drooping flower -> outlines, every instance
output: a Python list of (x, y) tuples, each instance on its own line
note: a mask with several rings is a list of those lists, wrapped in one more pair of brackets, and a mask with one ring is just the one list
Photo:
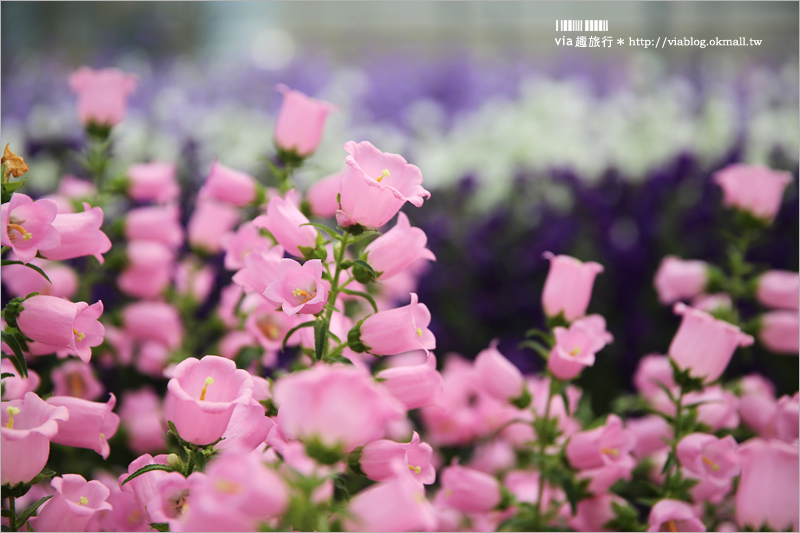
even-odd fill
[(359, 461), (359, 465), (368, 478), (377, 481), (388, 481), (397, 475), (397, 469), (393, 467), (396, 462), (407, 465), (407, 469), (401, 469), (401, 474), (411, 476), (411, 478), (423, 484), (430, 484), (435, 481), (436, 473), (434, 468), (431, 464), (433, 449), (429, 444), (420, 442), (420, 438), (417, 432), (413, 432), (411, 441), (407, 443), (401, 443), (385, 439), (369, 442), (362, 449)]
[(572, 257), (564, 255), (556, 255), (546, 251), (544, 257), (550, 261), (550, 269), (543, 288), (542, 299), (543, 308), (548, 317), (554, 317), (563, 314), (564, 318), (570, 322), (585, 315), (591, 296), (595, 277), (604, 270), (602, 265), (594, 262), (582, 262)]
[(317, 148), (321, 139), (327, 115), (336, 108), (327, 102), (312, 98), (297, 90), (292, 90), (285, 85), (279, 84), (276, 89), (283, 94), (283, 102), (276, 123), (274, 135), (276, 146), (281, 150), (300, 158), (309, 157)]
[(370, 243), (365, 249), (368, 261), (375, 271), (380, 273), (379, 279), (383, 280), (388, 279), (398, 274), (420, 259), (435, 261), (435, 255), (426, 247), (427, 237), (422, 229), (411, 227), (408, 218), (404, 213), (400, 212), (397, 219), (397, 223), (393, 228)]
[(391, 395), (403, 403), (407, 409), (416, 409), (433, 403), (443, 390), (443, 378), (436, 368), (436, 357), (431, 353), (422, 364), (403, 366), (398, 366), (380, 371), (376, 376), (380, 381), (380, 385), (388, 390)]
[(0, 164), (5, 165), (5, 174), (2, 178), (6, 181), (10, 176), (19, 177), (30, 169), (29, 168), (22, 157), (14, 153), (10, 148), (10, 143), (7, 143), (4, 149), (4, 153), (0, 159)]
[(56, 443), (74, 447), (92, 449), (106, 459), (111, 451), (107, 440), (115, 435), (119, 425), (119, 416), (112, 412), (116, 404), (116, 397), (112, 393), (107, 403), (94, 402), (67, 396), (52, 396), (46, 400), (48, 404), (59, 407), (65, 407), (69, 412), (69, 419), (59, 422), (59, 431), (51, 440)]
[(2, 227), (1, 239), (3, 246), (11, 247), (18, 258), (25, 263), (29, 263), (40, 250), (49, 250), (57, 247), (61, 244), (62, 238), (53, 223), (57, 214), (57, 204), (51, 200), (41, 199), (34, 202), (29, 196), (19, 193), (14, 193), (9, 202), (0, 205), (0, 223)]
[(481, 377), (479, 384), (487, 394), (501, 401), (507, 401), (519, 398), (523, 396), (525, 389), (524, 377), (517, 367), (502, 355), (497, 348), (498, 340), (493, 340), (490, 347), (479, 353), (474, 362), (475, 370)]
[(424, 304), (419, 303), (417, 294), (411, 293), (411, 304), (389, 310), (381, 311), (366, 318), (361, 325), (361, 342), (368, 348), (368, 352), (377, 355), (392, 355), (414, 350), (422, 349), (427, 353), (436, 347), (435, 338), (433, 334), (428, 328), (431, 318), (430, 312)]
[(60, 245), (43, 251), (42, 255), (46, 258), (52, 260), (64, 260), (87, 256), (94, 256), (101, 264), (105, 261), (102, 255), (111, 249), (111, 242), (101, 228), (103, 222), (104, 214), (100, 207), (91, 207), (88, 203), (84, 203), (84, 212), (74, 213), (61, 213), (56, 216), (53, 222), (53, 226), (58, 232), (61, 238)]

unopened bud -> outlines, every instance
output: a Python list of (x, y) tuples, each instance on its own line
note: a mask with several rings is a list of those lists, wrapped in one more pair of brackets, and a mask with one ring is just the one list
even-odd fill
[(183, 466), (181, 458), (175, 453), (168, 454), (167, 461), (168, 465), (175, 470), (179, 471), (182, 470)]

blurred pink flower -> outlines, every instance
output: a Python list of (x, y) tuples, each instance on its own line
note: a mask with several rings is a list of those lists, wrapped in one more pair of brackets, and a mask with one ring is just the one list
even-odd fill
[(283, 84), (279, 84), (276, 89), (283, 94), (283, 102), (276, 122), (274, 136), (276, 145), (280, 150), (292, 153), (301, 158), (307, 157), (316, 151), (321, 139), (327, 115), (336, 108), (325, 101), (314, 99), (299, 91), (291, 89)]
[(312, 215), (321, 218), (329, 218), (334, 217), (338, 208), (337, 196), (340, 191), (342, 178), (346, 170), (343, 169), (316, 182), (310, 187), (305, 197), (309, 203)]
[(733, 164), (715, 173), (713, 177), (715, 183), (722, 188), (723, 196), (723, 202), (726, 207), (735, 208), (749, 213), (753, 216), (763, 220), (768, 223), (772, 222), (780, 208), (782, 198), (785, 187), (793, 180), (790, 172), (773, 170), (763, 166), (753, 165)]
[(584, 367), (594, 365), (596, 352), (612, 341), (613, 337), (606, 329), (605, 319), (599, 315), (589, 315), (572, 323), (568, 329), (559, 326), (554, 328), (555, 345), (550, 354), (548, 361), (548, 367), (555, 377), (563, 380), (574, 379)]
[(94, 70), (87, 67), (81, 67), (70, 75), (69, 84), (71, 91), (78, 96), (78, 114), (81, 121), (84, 125), (94, 124), (109, 126), (114, 126), (122, 121), (126, 113), (128, 99), (137, 86), (136, 76), (124, 73), (117, 69)]
[(408, 467), (400, 470), (400, 474), (408, 476), (422, 484), (432, 484), (436, 477), (436, 472), (431, 463), (433, 449), (429, 444), (420, 442), (419, 434), (415, 431), (410, 442), (406, 443), (401, 443), (390, 440), (378, 440), (367, 443), (362, 449), (359, 462), (361, 468), (368, 478), (377, 481), (387, 481), (399, 474), (393, 464), (398, 462)]
[(690, 299), (703, 292), (708, 280), (708, 270), (709, 266), (706, 262), (697, 260), (684, 260), (672, 255), (663, 258), (655, 276), (654, 282), (661, 304), (670, 304), (680, 300)]
[(441, 487), (436, 497), (436, 503), (448, 507), (467, 513), (483, 513), (488, 512), (495, 508), (501, 501), (501, 493), (499, 481), (492, 476), (482, 472), (453, 463), (441, 471)]
[(225, 234), (220, 241), (221, 248), (225, 251), (224, 265), (227, 270), (238, 270), (244, 267), (244, 258), (252, 251), (267, 251), (274, 246), (268, 238), (261, 236), (259, 229), (251, 222), (243, 222), (235, 232), (232, 231)]
[(490, 347), (480, 352), (474, 362), (475, 370), (480, 377), (479, 384), (487, 394), (501, 401), (507, 401), (519, 398), (524, 395), (525, 387), (524, 377), (517, 367), (501, 354), (497, 348), (499, 340), (495, 339), (491, 342)]
[[(256, 217), (253, 221), (253, 225), (258, 228), (265, 228), (270, 232), (278, 243), (290, 254), (296, 257), (304, 257), (299, 247), (316, 248), (317, 230), (308, 224), (309, 220), (301, 212), (294, 203), (286, 199), (276, 196), (270, 200), (267, 206), (267, 214)], [(290, 191), (287, 196), (291, 195), (295, 191)]]
[(432, 316), (424, 304), (419, 303), (417, 294), (411, 293), (411, 304), (386, 311), (381, 311), (366, 318), (361, 325), (361, 342), (368, 347), (368, 352), (377, 355), (392, 355), (414, 350), (423, 349), (427, 353), (436, 347), (436, 342), (433, 334), (428, 328)]
[(419, 228), (411, 227), (408, 218), (404, 213), (399, 212), (396, 225), (390, 230), (371, 242), (364, 250), (367, 255), (367, 260), (376, 272), (380, 273), (379, 279), (384, 280), (392, 277), (398, 274), (420, 259), (435, 261), (435, 255), (426, 247), (427, 237), (423, 230)]
[(415, 409), (434, 403), (443, 390), (443, 380), (441, 375), (436, 369), (436, 357), (431, 353), (422, 364), (395, 367), (383, 370), (376, 375), (377, 379), (381, 380), (380, 385), (388, 390), (390, 394), (404, 404), (407, 409)]
[(757, 284), (756, 297), (761, 304), (771, 308), (793, 310), (797, 311), (800, 307), (800, 275), (796, 272), (777, 270), (771, 270), (761, 275), (758, 279)]
[(172, 278), (174, 268), (175, 254), (173, 250), (163, 244), (156, 241), (145, 241), (135, 240), (127, 244), (127, 265), (117, 278), (117, 284), (121, 291), (130, 296), (137, 298), (152, 299), (162, 294), (169, 284)]
[(135, 164), (129, 167), (127, 172), (128, 184), (128, 196), (137, 201), (153, 201), (162, 204), (178, 201), (181, 191), (176, 178), (177, 169), (175, 163), (157, 162)]
[[(74, 269), (65, 264), (48, 261), (34, 257), (29, 263), (39, 267), (45, 272), (50, 280), (50, 283), (42, 275), (30, 268), (22, 265), (4, 265), (2, 272), (2, 283), (13, 297), (23, 297), (33, 292), (68, 299), (72, 298), (78, 289), (78, 277)], [(12, 252), (7, 258), (12, 260), (19, 259)]]
[(123, 397), (119, 413), (121, 422), (126, 431), (128, 448), (139, 454), (156, 452), (166, 450), (166, 435), (167, 427), (163, 417), (161, 405), (161, 399), (150, 386), (136, 390), (127, 391)]
[(594, 281), (597, 275), (603, 272), (603, 266), (595, 262), (582, 262), (572, 257), (565, 255), (555, 255), (550, 252), (545, 252), (544, 257), (550, 261), (550, 269), (544, 285), (542, 296), (542, 302), (545, 313), (548, 317), (554, 317), (562, 313), (566, 320), (570, 322), (585, 315), (591, 297)]
[(93, 480), (87, 482), (82, 476), (75, 474), (65, 474), (61, 477), (56, 477), (51, 481), (51, 485), (56, 491), (55, 495), (40, 508), (38, 516), (32, 524), (36, 531), (63, 531), (67, 532), (84, 530), (97, 511), (112, 510), (111, 505), (106, 501), (110, 494), (109, 489), (99, 481)]
[(224, 166), (215, 160), (212, 164), (205, 182), (199, 193), (200, 198), (208, 197), (218, 201), (238, 207), (244, 207), (254, 202), (257, 195), (257, 183), (253, 177), (243, 172)]
[(172, 249), (177, 249), (183, 244), (184, 234), (183, 229), (180, 224), (180, 211), (178, 205), (165, 205), (163, 206), (151, 206), (132, 209), (127, 213), (125, 223), (125, 236), (129, 241), (142, 240), (157, 241)]
[(637, 390), (644, 398), (650, 399), (663, 392), (661, 388), (658, 384), (662, 384), (670, 390), (677, 386), (674, 381), (672, 367), (667, 356), (658, 354), (650, 354), (642, 357), (640, 360), (632, 380)]
[(648, 519), (649, 527), (647, 531), (652, 532), (665, 531), (680, 531), (703, 532), (707, 530), (705, 525), (702, 522), (695, 514), (692, 508), (689, 504), (675, 500), (665, 499), (655, 504), (652, 508)]
[(760, 329), (758, 333), (758, 337), (761, 343), (770, 351), (778, 354), (797, 355), (800, 348), (800, 319), (797, 311), (789, 311), (779, 310), (765, 313), (760, 317)]
[(150, 302), (140, 301), (127, 305), (122, 311), (122, 317), (124, 328), (133, 339), (141, 341), (150, 340), (156, 341), (171, 349), (177, 348), (182, 342), (184, 333), (182, 321), (178, 311), (170, 304), (163, 302)]
[[(22, 399), (26, 393), (34, 391), (39, 387), (41, 380), (39, 376), (36, 372), (29, 368), (27, 378), (20, 376), (9, 358), (3, 357), (0, 363), (0, 371), (4, 374), (12, 374), (12, 376), (2, 378), (3, 391), (3, 399), (10, 400)], [(3, 353), (6, 354), (6, 348), (3, 344)]]
[(101, 396), (105, 389), (95, 375), (91, 366), (75, 360), (71, 360), (64, 363), (51, 371), (51, 377), (54, 387), (53, 396), (69, 396), (79, 398), (86, 400), (95, 400)]
[(192, 248), (201, 250), (208, 253), (215, 254), (221, 250), (221, 244), (223, 236), (235, 227), (239, 223), (240, 214), (238, 209), (230, 205), (208, 198), (200, 198), (195, 205), (195, 209), (190, 218), (187, 227), (188, 241)]
[(606, 424), (597, 428), (580, 432), (573, 435), (566, 447), (566, 456), (573, 467), (582, 470), (597, 468), (623, 460), (634, 448), (636, 444), (636, 437), (630, 430), (624, 429), (622, 419), (611, 413), (607, 418)]

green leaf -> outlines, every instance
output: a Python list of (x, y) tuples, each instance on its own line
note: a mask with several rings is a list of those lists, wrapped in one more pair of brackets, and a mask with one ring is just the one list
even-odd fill
[(202, 451), (195, 451), (194, 454), (195, 469), (201, 471), (205, 470), (206, 462), (206, 458)]
[(331, 228), (323, 224), (311, 222), (307, 222), (309, 223), (301, 224), (301, 226), (309, 225), (321, 230), (325, 232), (335, 240), (340, 241), (342, 237)]
[(15, 336), (12, 335), (5, 331), (2, 331), (2, 341), (6, 343), (13, 352), (13, 356), (9, 357), (19, 376), (28, 377), (27, 365), (21, 348)]
[(39, 267), (31, 263), (25, 263), (21, 261), (11, 260), (2, 260), (1, 266), (14, 265), (16, 264), (23, 265), (37, 272), (45, 278), (48, 282), (52, 284), (51, 280), (49, 278), (43, 270)]
[(0, 375), (0, 379), (3, 379), (16, 377), (16, 375), (12, 373), (5, 372), (1, 374)]
[(137, 477), (148, 472), (159, 470), (162, 471), (170, 472), (174, 471), (170, 466), (161, 464), (151, 464), (143, 467), (139, 469), (129, 476), (124, 480), (120, 484), (120, 486), (124, 485), (128, 482)]
[(54, 496), (50, 495), (42, 498), (38, 500), (26, 509), (16, 518), (17, 524), (18, 529), (22, 527), (39, 507)]
[(354, 244), (359, 242), (367, 238), (381, 235), (381, 232), (376, 230), (366, 230), (358, 235), (352, 238), (347, 242), (350, 244)]
[(153, 529), (159, 532), (168, 532), (170, 531), (169, 524), (167, 523), (149, 523), (148, 525)]
[(12, 195), (24, 184), (27, 179), (27, 176), (21, 180), (16, 182), (8, 182), (2, 184), (2, 203), (6, 203), (10, 201)]
[(321, 359), (324, 349), (326, 337), (327, 336), (328, 324), (327, 320), (322, 320), (316, 322), (314, 326), (315, 336), (315, 361), (319, 361)]
[(292, 328), (287, 332), (285, 336), (281, 347), (281, 351), (284, 351), (286, 348), (286, 344), (293, 333), (294, 334), (297, 330), (304, 328), (313, 326), (318, 322), (314, 320), (300, 324)]
[(353, 296), (357, 296), (366, 299), (371, 305), (375, 313), (377, 313), (378, 309), (375, 301), (373, 297), (365, 292), (357, 291), (344, 288), (346, 289), (341, 289), (341, 292)]
[(378, 278), (379, 274), (365, 261), (361, 259), (357, 259), (353, 261), (353, 275), (357, 281), (363, 284), (366, 284)]
[(536, 341), (530, 340), (522, 341), (518, 346), (521, 348), (530, 348), (534, 350), (540, 354), (545, 360), (549, 359), (550, 352), (545, 346), (540, 343)]
[(47, 470), (43, 470), (38, 474), (30, 481), (30, 485), (34, 485), (46, 479), (50, 479), (56, 475), (56, 472)]

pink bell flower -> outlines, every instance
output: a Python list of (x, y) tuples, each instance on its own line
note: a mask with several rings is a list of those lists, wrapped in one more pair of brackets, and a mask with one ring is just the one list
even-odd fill
[(691, 506), (687, 503), (669, 499), (664, 499), (655, 504), (652, 508), (648, 520), (648, 532), (669, 531), (704, 532), (708, 529), (697, 516)]
[(155, 298), (164, 292), (172, 279), (175, 259), (175, 252), (161, 243), (154, 241), (133, 241), (128, 244), (127, 251), (128, 264), (116, 280), (121, 291), (128, 295), (136, 298), (151, 299)]
[(759, 341), (769, 350), (773, 353), (791, 355), (797, 355), (800, 348), (800, 321), (797, 311), (789, 311), (779, 310), (765, 313), (760, 318), (760, 329), (758, 333)]
[(400, 443), (389, 440), (380, 440), (369, 442), (363, 447), (359, 461), (360, 467), (369, 479), (376, 481), (388, 481), (397, 475), (397, 469), (393, 467), (396, 462), (407, 465), (407, 469), (401, 469), (402, 475), (407, 475), (418, 482), (424, 484), (432, 484), (435, 480), (436, 474), (435, 469), (431, 463), (433, 448), (428, 443), (421, 443), (418, 433), (414, 432), (411, 441), (407, 443)]
[(195, 209), (188, 223), (187, 229), (188, 241), (193, 248), (202, 250), (209, 253), (216, 254), (221, 250), (222, 237), (236, 226), (240, 220), (240, 213), (235, 207), (209, 198), (200, 198), (196, 204)]
[(428, 328), (431, 318), (430, 310), (423, 304), (419, 303), (417, 293), (411, 293), (411, 304), (386, 311), (381, 311), (366, 318), (361, 325), (361, 342), (370, 349), (366, 351), (375, 355), (392, 355), (414, 350), (422, 349), (427, 353), (436, 348), (436, 342), (433, 334)]
[(572, 257), (565, 255), (555, 255), (550, 252), (546, 252), (542, 255), (551, 262), (550, 269), (544, 285), (542, 296), (542, 302), (545, 313), (548, 317), (553, 317), (563, 314), (564, 318), (570, 322), (585, 315), (591, 296), (595, 277), (604, 270), (603, 266), (595, 262), (582, 262)]
[[(160, 480), (166, 477), (175, 474), (160, 470), (154, 470), (144, 475), (137, 476), (123, 485), (122, 483), (129, 477), (138, 470), (146, 466), (154, 464), (167, 465), (168, 456), (166, 454), (158, 455), (154, 457), (148, 454), (144, 454), (132, 461), (128, 468), (127, 473), (121, 474), (118, 478), (118, 484), (122, 492), (130, 494), (136, 502), (142, 514), (146, 517), (148, 521), (155, 521), (159, 518), (150, 515), (148, 505), (159, 493), (158, 485)], [(180, 474), (176, 474), (182, 478), (184, 477)]]
[(239, 226), (236, 232), (230, 232), (224, 235), (220, 241), (221, 247), (225, 252), (224, 267), (229, 270), (238, 270), (244, 267), (244, 258), (252, 251), (267, 252), (274, 246), (268, 238), (261, 236), (259, 229), (250, 222), (245, 222)]
[(315, 314), (320, 312), (327, 303), (328, 295), (328, 288), (322, 279), (323, 269), (322, 262), (318, 259), (310, 260), (301, 265), (296, 260), (286, 258), (282, 260), (279, 267), (279, 279), (271, 283), (264, 292), (264, 296), (270, 300), (279, 303), (285, 313), (289, 315), (299, 314)]
[(178, 201), (181, 190), (176, 178), (177, 169), (175, 163), (157, 162), (145, 163), (135, 164), (128, 168), (127, 174), (128, 182), (128, 196), (137, 201), (153, 201), (160, 204), (165, 204)]
[(435, 261), (435, 255), (426, 247), (427, 237), (422, 229), (411, 227), (408, 218), (404, 213), (400, 212), (398, 216), (397, 223), (393, 228), (370, 243), (365, 249), (368, 261), (375, 271), (380, 273), (379, 279), (384, 280), (392, 277), (398, 274), (420, 259)]
[(800, 307), (800, 275), (796, 272), (777, 270), (774, 270), (763, 273), (758, 279), (757, 283), (756, 298), (764, 306), (776, 309), (784, 309), (797, 311)]
[(127, 214), (125, 224), (125, 235), (128, 240), (133, 241), (139, 240), (144, 241), (156, 241), (172, 249), (177, 249), (183, 244), (184, 233), (179, 221), (180, 213), (178, 205), (166, 205), (162, 206), (151, 206), (132, 209)]
[(299, 247), (316, 248), (317, 231), (314, 227), (307, 225), (309, 221), (292, 202), (277, 196), (270, 200), (267, 206), (267, 214), (258, 217), (253, 220), (253, 226), (267, 229), (281, 246), (290, 254), (296, 257), (304, 257)]
[(243, 451), (250, 452), (255, 450), (264, 442), (275, 423), (272, 419), (267, 417), (265, 407), (253, 397), (248, 404), (236, 404), (229, 423), (222, 436), (223, 440), (215, 446), (215, 450), (230, 449), (234, 448)]
[(199, 193), (199, 197), (208, 197), (238, 207), (244, 207), (254, 202), (257, 195), (257, 183), (253, 177), (243, 172), (225, 166), (214, 160), (205, 182)]
[(94, 256), (101, 265), (104, 261), (103, 254), (111, 250), (111, 242), (101, 228), (103, 222), (104, 214), (100, 207), (91, 207), (88, 203), (84, 203), (84, 212), (62, 214), (58, 214), (53, 221), (53, 226), (62, 238), (59, 246), (42, 251), (42, 255), (48, 260), (64, 260), (86, 256)]
[(214, 269), (210, 265), (203, 263), (194, 257), (187, 257), (176, 266), (174, 277), (175, 288), (178, 294), (191, 299), (196, 303), (200, 304), (205, 303), (211, 292), (215, 282), (216, 274)]
[(25, 263), (29, 263), (36, 255), (39, 250), (49, 250), (59, 246), (62, 239), (57, 229), (53, 224), (57, 214), (57, 204), (51, 200), (41, 199), (34, 202), (29, 196), (19, 193), (14, 193), (9, 202), (0, 206), (0, 222), (2, 226), (1, 242), (3, 246), (11, 247), (18, 259)]
[(0, 470), (3, 486), (30, 482), (45, 466), (49, 457), (50, 441), (58, 432), (58, 421), (65, 421), (70, 417), (66, 408), (51, 406), (33, 392), (26, 392), (23, 398), (2, 402), (2, 426), (0, 432), (2, 439), (2, 464)]
[(739, 466), (736, 454), (737, 444), (734, 438), (730, 436), (720, 439), (712, 435), (701, 433), (692, 433), (682, 438), (677, 447), (677, 455), (681, 465), (685, 469), (702, 478), (711, 478), (716, 481), (721, 482), (727, 481), (739, 474)]
[(506, 401), (521, 397), (525, 389), (524, 377), (517, 367), (501, 354), (497, 348), (498, 340), (491, 341), (490, 347), (479, 353), (474, 362), (475, 371), (481, 377), (480, 384), (485, 392), (496, 399), (502, 401)]
[(707, 383), (714, 381), (722, 375), (737, 347), (750, 346), (753, 342), (752, 337), (741, 332), (739, 328), (727, 322), (714, 318), (710, 315), (679, 302), (674, 305), (674, 313), (684, 316), (681, 324), (670, 345), (668, 354), (680, 369), (689, 369), (694, 377), (701, 378)]
[(708, 280), (708, 270), (709, 266), (706, 262), (697, 260), (683, 260), (675, 256), (670, 255), (663, 258), (655, 277), (654, 282), (661, 304), (670, 304), (680, 300), (689, 300), (704, 291)]
[(340, 208), (336, 214), (337, 221), (341, 227), (347, 227), (357, 224), (371, 228), (381, 227), (393, 217), (407, 201), (420, 208), (424, 198), (429, 198), (431, 194), (422, 187), (422, 175), (420, 169), (414, 165), (408, 164), (404, 158), (398, 155), (382, 152), (366, 141), (359, 143), (350, 141), (344, 146), (349, 155), (345, 159), (347, 167), (342, 178), (340, 193)]
[(590, 315), (575, 321), (568, 329), (559, 326), (553, 329), (556, 342), (548, 360), (548, 367), (555, 377), (563, 380), (574, 379), (584, 367), (594, 365), (596, 352), (612, 341), (613, 337), (606, 329), (605, 319), (599, 315)]
[(664, 392), (659, 385), (660, 384), (671, 390), (678, 386), (674, 383), (672, 367), (667, 356), (656, 354), (650, 354), (641, 358), (638, 365), (633, 378), (633, 382), (637, 390), (644, 398), (648, 400)]
[(78, 96), (78, 114), (81, 121), (85, 126), (94, 123), (98, 125), (113, 126), (121, 122), (126, 113), (128, 99), (137, 86), (136, 76), (124, 73), (117, 69), (94, 70), (87, 67), (82, 67), (70, 75), (69, 84), (71, 91)]
[(770, 438), (774, 436), (774, 428), (771, 423), (777, 410), (777, 401), (775, 395), (775, 387), (770, 381), (758, 374), (749, 374), (739, 380), (739, 387), (741, 391), (739, 402), (739, 413), (743, 423), (764, 438)]
[[(245, 330), (267, 351), (276, 353), (280, 351), (286, 334), (289, 330), (300, 323), (303, 319), (298, 315), (288, 315), (284, 312), (275, 309), (273, 304), (263, 303), (250, 313), (245, 322)], [(299, 343), (298, 337), (294, 334), (287, 342), (287, 346), (293, 346)]]
[(441, 375), (436, 369), (436, 357), (430, 353), (422, 364), (395, 367), (383, 370), (377, 374), (376, 378), (380, 380), (380, 385), (388, 390), (391, 395), (405, 405), (406, 409), (416, 409), (433, 403), (443, 391), (443, 379)]
[(577, 531), (591, 532), (596, 531), (614, 531), (604, 525), (617, 516), (612, 506), (613, 503), (624, 506), (626, 501), (614, 494), (603, 494), (601, 495), (579, 501), (576, 508), (576, 515), (569, 520), (569, 526)]
[[(723, 389), (720, 385), (706, 386), (702, 391), (691, 392), (685, 395), (683, 406), (697, 404), (697, 420), (711, 427), (713, 432), (723, 428), (734, 429), (739, 426), (740, 419), (738, 414), (739, 400), (731, 391)], [(674, 415), (674, 410), (670, 409), (669, 413)]]
[(648, 456), (660, 451), (669, 448), (667, 443), (672, 438), (673, 434), (671, 426), (661, 416), (655, 415), (648, 415), (640, 418), (634, 418), (626, 420), (626, 428), (633, 434), (636, 439), (636, 445), (632, 451), (633, 455), (638, 459)]
[(785, 442), (796, 442), (800, 434), (800, 397), (798, 391), (792, 396), (784, 395), (778, 400), (773, 424), (775, 429), (775, 437)]
[(161, 406), (161, 399), (149, 386), (138, 390), (126, 391), (119, 412), (121, 423), (126, 431), (128, 447), (136, 453), (140, 454), (157, 452), (166, 450), (166, 438), (167, 426), (164, 421)]
[[(3, 266), (2, 275), (2, 283), (13, 297), (23, 297), (34, 292), (45, 295), (68, 299), (72, 298), (78, 289), (78, 277), (74, 270), (67, 265), (34, 258), (28, 263), (39, 267), (45, 272), (50, 280), (49, 282), (40, 274), (32, 269), (23, 265), (12, 264)], [(19, 259), (13, 254), (9, 254), (9, 259)]]
[(286, 437), (305, 440), (316, 439), (331, 449), (341, 448), (341, 452), (348, 452), (361, 445), (384, 437), (387, 427), (391, 422), (401, 419), (405, 413), (404, 407), (362, 371), (352, 367), (317, 365), (308, 370), (285, 375), (276, 382), (273, 389), (274, 399), (279, 408), (278, 422)]
[(566, 447), (566, 455), (571, 465), (575, 468), (583, 470), (597, 468), (620, 461), (624, 458), (634, 449), (636, 442), (635, 436), (631, 431), (624, 429), (622, 421), (618, 416), (612, 414), (607, 417), (606, 425), (594, 429), (580, 432), (573, 435)]
[(716, 184), (722, 188), (723, 196), (723, 202), (726, 207), (738, 209), (766, 222), (771, 223), (779, 210), (784, 190), (792, 180), (792, 173), (785, 171), (776, 171), (763, 166), (753, 165), (734, 164), (723, 169), (714, 174), (713, 178)]
[[(2, 378), (2, 383), (4, 392), (2, 397), (8, 400), (22, 399), (26, 393), (35, 391), (39, 386), (41, 382), (40, 376), (36, 372), (29, 368), (27, 378), (20, 376), (10, 359), (3, 357), (0, 363), (0, 371), (4, 374), (13, 374), (9, 377)], [(3, 343), (3, 353), (12, 353), (10, 349), (6, 352), (6, 347)]]
[(737, 452), (741, 467), (741, 475), (736, 496), (736, 515), (739, 526), (758, 530), (764, 525), (775, 531), (791, 530), (796, 531), (800, 526), (800, 478), (798, 474), (800, 467), (797, 442), (787, 443), (777, 440), (765, 440), (755, 438), (747, 441), (740, 446)]
[(104, 327), (98, 320), (103, 311), (103, 302), (97, 302), (91, 306), (84, 302), (75, 303), (52, 296), (37, 295), (25, 300), (23, 304), (24, 309), (16, 319), (21, 332), (31, 339), (58, 348), (64, 348), (77, 355), (84, 363), (88, 363), (91, 357), (91, 348), (98, 346), (103, 342)]
[(83, 531), (97, 512), (111, 510), (112, 506), (106, 501), (110, 494), (109, 489), (99, 481), (93, 480), (87, 482), (82, 476), (75, 474), (65, 474), (61, 477), (56, 477), (51, 481), (51, 485), (56, 491), (55, 495), (40, 508), (39, 513), (33, 524), (36, 531), (69, 532), (78, 532)]
[(142, 301), (130, 304), (122, 310), (122, 318), (125, 329), (132, 338), (143, 341), (148, 340), (156, 341), (171, 349), (175, 349), (182, 343), (184, 334), (182, 321), (179, 312), (172, 305), (162, 302), (148, 302)]
[(309, 189), (307, 193), (306, 198), (309, 203), (311, 212), (314, 216), (322, 218), (330, 218), (335, 216), (338, 209), (337, 195), (340, 191), (342, 178), (346, 170), (343, 170), (328, 176), (314, 183)]
[(426, 498), (423, 485), (404, 475), (399, 475), (405, 465), (395, 464), (398, 473), (385, 482), (380, 482), (357, 494), (350, 502), (344, 528), (349, 531), (432, 531), (436, 529), (437, 519), (433, 508)]
[(100, 397), (103, 393), (105, 389), (95, 375), (91, 366), (75, 360), (71, 360), (55, 368), (51, 372), (51, 377), (54, 387), (53, 396), (69, 396), (91, 401)]
[(237, 369), (234, 362), (218, 356), (208, 355), (202, 359), (190, 358), (183, 361), (175, 367), (173, 377), (168, 384), (168, 391), (164, 406), (165, 418), (174, 423), (181, 438), (194, 444), (205, 445), (213, 443), (222, 436), (229, 423), (236, 404), (249, 404), (252, 395), (253, 383), (250, 375), (246, 370)]
[(106, 459), (111, 451), (107, 440), (115, 435), (119, 425), (119, 416), (112, 412), (116, 402), (115, 394), (109, 394), (110, 398), (107, 403), (89, 401), (77, 398), (65, 396), (52, 396), (46, 400), (48, 404), (58, 407), (65, 407), (69, 412), (69, 419), (59, 422), (59, 432), (52, 438), (52, 442), (69, 446), (93, 450)]
[[(246, 292), (253, 292), (262, 296), (271, 283), (279, 280), (279, 276), (280, 266), (283, 259), (284, 251), (281, 246), (276, 246), (266, 251), (254, 250), (246, 255), (243, 260), (244, 267), (234, 274), (232, 281), (236, 284), (244, 288)], [(269, 301), (277, 307), (281, 303)]]
[(501, 502), (501, 493), (499, 481), (492, 476), (454, 463), (441, 471), (441, 488), (436, 497), (436, 503), (467, 513), (484, 513), (492, 510)]
[(283, 94), (283, 102), (279, 112), (275, 127), (274, 137), (276, 146), (282, 151), (292, 153), (298, 157), (305, 158), (315, 152), (320, 143), (327, 115), (336, 108), (325, 101), (314, 99), (299, 91), (291, 89), (282, 83), (275, 88)]

